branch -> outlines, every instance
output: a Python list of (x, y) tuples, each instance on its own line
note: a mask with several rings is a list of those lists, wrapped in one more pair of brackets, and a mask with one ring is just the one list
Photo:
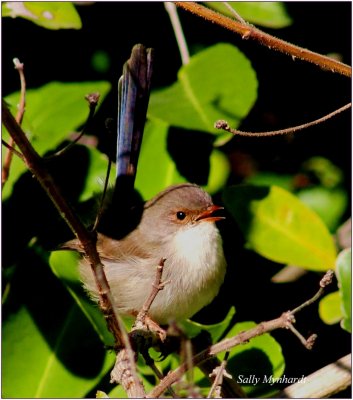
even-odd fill
[[(262, 322), (253, 328), (240, 333), (233, 337), (225, 339), (220, 342), (210, 346), (193, 357), (192, 361), (193, 367), (216, 355), (221, 352), (228, 351), (234, 347), (247, 342), (253, 338), (277, 329), (292, 329), (295, 319), (294, 314), (300, 311), (305, 307), (311, 304), (318, 299), (319, 296), (322, 295), (324, 287), (331, 283), (333, 275), (333, 271), (329, 270), (320, 281), (320, 289), (313, 297), (292, 311), (285, 312), (278, 318), (268, 321)], [(181, 377), (188, 369), (188, 363), (184, 362), (175, 370), (167, 375), (147, 396), (147, 398), (157, 398), (164, 392), (166, 388), (181, 378)], [(311, 348), (316, 335), (311, 335), (305, 342), (305, 348)]]
[(232, 133), (234, 135), (249, 137), (265, 137), (281, 135), (290, 134), (296, 133), (296, 132), (324, 122), (331, 118), (348, 109), (351, 108), (351, 103), (349, 103), (344, 106), (316, 120), (300, 125), (293, 127), (288, 128), (274, 131), (258, 132), (247, 132), (234, 129), (230, 127), (226, 120), (219, 120), (213, 125), (217, 129), (221, 129), (228, 132)]
[(156, 270), (156, 274), (154, 283), (152, 285), (152, 290), (145, 302), (142, 308), (138, 314), (134, 325), (136, 328), (142, 325), (145, 325), (145, 321), (148, 313), (153, 302), (160, 290), (163, 290), (164, 286), (170, 282), (162, 282), (162, 276), (164, 265), (166, 258), (162, 258), (159, 263)]
[(262, 45), (266, 46), (271, 49), (278, 51), (290, 56), (294, 59), (297, 58), (312, 63), (325, 70), (340, 74), (344, 76), (351, 77), (351, 67), (334, 59), (292, 44), (284, 41), (266, 33), (253, 26), (239, 22), (220, 14), (195, 2), (174, 2), (177, 6), (206, 19), (223, 27), (241, 35), (243, 39), (252, 39), (257, 41)]
[(144, 397), (145, 394), (143, 386), (137, 377), (134, 355), (126, 332), (122, 321), (118, 314), (114, 311), (113, 304), (114, 304), (109, 285), (104, 272), (104, 268), (96, 248), (96, 235), (87, 230), (65, 199), (45, 167), (45, 160), (38, 155), (27, 138), (25, 134), (10, 112), (4, 100), (2, 103), (2, 118), (5, 126), (19, 148), (23, 155), (26, 165), (36, 178), (51, 200), (64, 220), (79, 240), (90, 262), (100, 296), (100, 306), (106, 318), (109, 329), (113, 333), (116, 343), (116, 348), (126, 347), (120, 356), (124, 361), (123, 371), (120, 382), (128, 393), (132, 392), (133, 397)]
[(211, 388), (207, 398), (211, 398), (213, 395), (217, 398), (221, 398), (221, 390), (224, 376), (232, 380), (232, 376), (226, 371), (226, 367), (227, 361), (229, 357), (230, 352), (226, 352), (226, 353), (222, 362), (221, 365), (215, 368), (210, 375), (210, 377), (214, 377), (214, 381)]
[(313, 373), (305, 378), (305, 384), (299, 382), (291, 385), (274, 396), (277, 398), (329, 398), (336, 393), (342, 391), (351, 385), (351, 354), (349, 354)]
[[(20, 99), (16, 116), (16, 122), (21, 126), (25, 110), (26, 88), (26, 82), (24, 72), (24, 64), (19, 61), (16, 57), (13, 61), (17, 70), (19, 74), (21, 91), (20, 95)], [(14, 153), (18, 155), (19, 153), (15, 151), (14, 144), (14, 140), (10, 137), (10, 142), (4, 146), (8, 149), (4, 157), (4, 163), (2, 169), (2, 188), (3, 188), (8, 179), (9, 176), (12, 159)]]
[(177, 42), (183, 65), (189, 64), (190, 58), (189, 52), (182, 28), (175, 5), (171, 2), (166, 1), (168, 2), (164, 2), (165, 7), (167, 12), (168, 12)]

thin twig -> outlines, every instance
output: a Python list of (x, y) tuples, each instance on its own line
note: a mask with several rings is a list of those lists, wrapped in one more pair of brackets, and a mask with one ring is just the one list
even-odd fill
[(13, 61), (15, 66), (19, 74), (20, 80), (21, 93), (20, 94), (20, 100), (17, 113), (15, 118), (19, 125), (21, 125), (23, 120), (24, 112), (25, 114), (26, 96), (26, 81), (24, 71), (24, 64), (20, 62), (21, 61), (17, 58), (16, 57)]
[(290, 56), (294, 59), (297, 58), (314, 64), (318, 66), (322, 69), (326, 70), (346, 76), (351, 78), (351, 67), (334, 59), (311, 51), (284, 41), (273, 36), (263, 32), (257, 28), (249, 25), (245, 25), (205, 7), (195, 2), (181, 2), (174, 2), (177, 6), (206, 19), (223, 27), (241, 35), (243, 39), (252, 39), (257, 41), (261, 44), (271, 49), (281, 52)]
[(98, 226), (102, 216), (103, 215), (104, 203), (106, 196), (108, 188), (109, 180), (111, 169), (112, 162), (110, 157), (109, 156), (108, 162), (105, 180), (104, 183), (103, 191), (101, 195), (99, 207), (92, 230), (92, 232), (96, 232)]
[(249, 26), (250, 24), (245, 21), (234, 8), (232, 8), (230, 4), (227, 2), (223, 2), (224, 6), (233, 14), (238, 21), (244, 25), (245, 25)]
[[(253, 328), (240, 333), (234, 337), (224, 339), (220, 342), (210, 346), (193, 357), (193, 366), (197, 366), (199, 364), (221, 352), (228, 351), (234, 347), (247, 342), (255, 337), (271, 332), (277, 329), (289, 329), (295, 322), (295, 320), (293, 312), (297, 312), (301, 310), (312, 303), (312, 299), (317, 299), (317, 293), (313, 298), (291, 311), (285, 312), (278, 318), (268, 321), (262, 322)], [(189, 369), (188, 363), (184, 362), (175, 370), (167, 375), (147, 396), (147, 398), (157, 398), (165, 391), (166, 387), (171, 385), (182, 377), (181, 376)], [(320, 282), (320, 289), (330, 281), (330, 276), (332, 279), (332, 271), (328, 271)], [(313, 343), (313, 341), (316, 337), (316, 335), (312, 335), (306, 341), (305, 347)], [(321, 289), (318, 293), (322, 293)]]
[(333, 279), (334, 273), (332, 270), (328, 270), (320, 282), (320, 287), (316, 294), (313, 297), (306, 301), (302, 304), (291, 311), (293, 315), (297, 313), (307, 306), (309, 306), (318, 300), (322, 295), (324, 291), (325, 287), (331, 284)]
[(65, 147), (54, 154), (45, 157), (45, 160), (51, 160), (60, 156), (61, 156), (71, 149), (82, 137), (86, 132), (87, 128), (93, 117), (99, 100), (100, 94), (98, 93), (92, 93), (87, 95), (86, 94), (85, 98), (88, 102), (89, 106), (89, 113), (83, 128), (76, 138)]
[[(22, 160), (24, 161), (24, 157), (23, 156), (16, 148), (12, 146), (4, 140), (2, 138), (2, 145), (7, 148), (10, 152), (14, 154)], [(13, 142), (12, 138), (10, 138), (12, 142)]]
[(297, 126), (279, 130), (274, 131), (258, 132), (247, 132), (234, 129), (230, 127), (227, 121), (221, 120), (216, 121), (214, 125), (215, 129), (221, 129), (228, 132), (232, 133), (234, 135), (249, 137), (266, 137), (280, 135), (292, 134), (296, 132), (324, 122), (344, 111), (351, 107), (351, 103), (349, 103), (344, 106), (316, 120), (303, 124)]
[[(24, 71), (24, 64), (20, 62), (19, 58), (14, 58), (13, 60), (15, 67), (19, 73), (20, 81), (20, 99), (17, 113), (15, 118), (18, 124), (21, 126), (25, 110), (26, 98), (26, 83)], [(2, 169), (2, 188), (3, 188), (8, 179), (13, 156), (13, 154), (19, 155), (21, 153), (15, 151), (15, 143), (12, 137), (10, 137), (10, 141), (7, 147), (7, 151), (4, 157), (4, 161)]]
[[(162, 380), (164, 377), (160, 370), (156, 366), (154, 361), (149, 354), (148, 351), (143, 351), (142, 354), (145, 360), (146, 365), (150, 367), (151, 369), (155, 374), (159, 380)], [(167, 390), (173, 398), (178, 398), (178, 397), (172, 387), (168, 387)]]
[(207, 398), (211, 398), (212, 396), (217, 398), (221, 398), (221, 389), (223, 381), (224, 376), (232, 380), (232, 376), (225, 370), (226, 366), (228, 358), (229, 358), (230, 352), (226, 352), (223, 360), (220, 366), (216, 367), (212, 372), (209, 377), (214, 377), (214, 381), (212, 385), (208, 395)]
[[(117, 358), (119, 357), (125, 361), (123, 369), (124, 373), (121, 375), (122, 381), (119, 381), (128, 392), (133, 389), (136, 397), (142, 397), (146, 394), (143, 387), (137, 376), (135, 358), (128, 337), (121, 319), (114, 309), (113, 304), (114, 304), (109, 285), (104, 272), (104, 268), (96, 248), (96, 236), (87, 230), (74, 211), (66, 201), (52, 177), (45, 167), (45, 162), (34, 149), (23, 131), (10, 112), (4, 100), (2, 103), (2, 119), (4, 124), (11, 136), (12, 136), (24, 157), (26, 165), (36, 178), (49, 197), (60, 214), (75, 235), (80, 241), (83, 248), (90, 262), (99, 294), (100, 300), (100, 305), (107, 320), (107, 324), (115, 339), (117, 347), (125, 346), (124, 351), (119, 352)], [(129, 381), (126, 376), (130, 377)]]
[(138, 314), (135, 322), (135, 326), (139, 325), (140, 324), (144, 325), (146, 317), (155, 298), (160, 290), (163, 290), (164, 287), (167, 282), (162, 282), (162, 276), (164, 265), (166, 258), (162, 258), (159, 263), (159, 264), (156, 269), (156, 274), (154, 283), (152, 285), (152, 290), (142, 307)]
[(190, 57), (188, 48), (183, 31), (177, 11), (176, 6), (171, 2), (164, 2), (165, 7), (171, 21), (171, 22), (177, 42), (183, 65), (189, 64)]

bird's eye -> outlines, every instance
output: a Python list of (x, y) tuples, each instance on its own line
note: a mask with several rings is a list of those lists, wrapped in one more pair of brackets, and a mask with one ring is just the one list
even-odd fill
[(177, 219), (180, 220), (184, 220), (186, 216), (185, 212), (181, 211), (178, 211), (176, 214)]

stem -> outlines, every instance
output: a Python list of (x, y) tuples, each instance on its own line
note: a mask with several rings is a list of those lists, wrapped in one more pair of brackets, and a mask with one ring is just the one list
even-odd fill
[(307, 123), (292, 127), (284, 129), (274, 131), (258, 132), (247, 132), (234, 129), (230, 127), (227, 121), (221, 120), (216, 121), (214, 127), (217, 129), (221, 129), (225, 131), (229, 132), (235, 135), (247, 137), (265, 137), (281, 135), (292, 134), (310, 127), (317, 125), (326, 121), (344, 111), (352, 107), (350, 102), (344, 106), (316, 120)]
[(183, 31), (177, 11), (176, 6), (171, 2), (165, 2), (164, 4), (167, 12), (168, 12), (177, 42), (183, 65), (189, 64), (190, 58), (189, 52)]
[[(16, 115), (16, 122), (21, 126), (25, 110), (26, 94), (26, 82), (24, 72), (24, 64), (19, 61), (16, 57), (13, 61), (15, 66), (19, 74), (21, 91), (20, 95), (20, 99), (18, 107), (18, 111)], [(2, 170), (2, 188), (3, 188), (8, 179), (10, 173), (10, 169), (12, 161), (13, 155), (15, 152), (15, 147), (14, 149), (15, 144), (12, 136), (10, 139), (9, 146), (6, 146), (7, 150), (4, 158), (4, 162)]]
[(351, 67), (345, 64), (333, 59), (292, 44), (263, 32), (254, 26), (244, 24), (222, 15), (199, 4), (194, 2), (174, 2), (177, 6), (206, 19), (223, 27), (241, 35), (243, 39), (252, 39), (269, 48), (280, 52), (290, 56), (294, 59), (297, 58), (314, 64), (325, 70), (340, 74), (344, 76), (351, 77)]

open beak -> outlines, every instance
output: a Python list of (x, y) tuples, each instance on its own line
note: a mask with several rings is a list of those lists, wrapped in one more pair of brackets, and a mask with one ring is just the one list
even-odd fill
[(201, 221), (214, 222), (225, 219), (225, 217), (221, 216), (215, 216), (214, 214), (216, 211), (224, 209), (224, 207), (219, 206), (215, 205), (211, 205), (213, 206), (209, 206), (206, 210), (201, 211), (197, 216), (195, 220), (197, 221)]

